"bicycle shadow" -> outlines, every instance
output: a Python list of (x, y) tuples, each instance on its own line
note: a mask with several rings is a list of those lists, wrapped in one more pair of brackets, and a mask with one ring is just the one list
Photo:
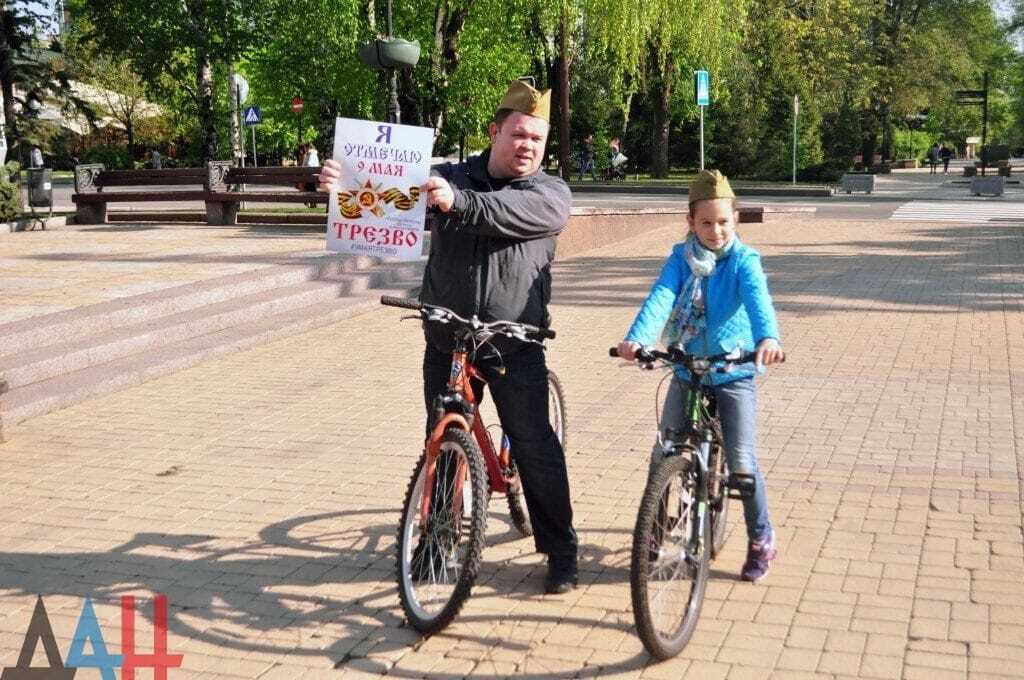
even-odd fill
[[(23, 599), (12, 630), (27, 629), (35, 596), (81, 599), (92, 598), (104, 627), (119, 627), (119, 596), (133, 594), (142, 597), (135, 613), (153, 624), (149, 594), (162, 593), (169, 597), (168, 632), (170, 651), (184, 653), (186, 669), (191, 649), (210, 655), (211, 645), (224, 656), (283, 655), (339, 668), (358, 658), (361, 671), (381, 660), (413, 653), (424, 638), (404, 623), (394, 584), (394, 510), (378, 508), (292, 517), (263, 527), (255, 540), (241, 542), (205, 534), (136, 533), (129, 541), (104, 551), (75, 551), (59, 553), (0, 552), (0, 594)], [(487, 561), (486, 552), (476, 596), (521, 600), (515, 612), (504, 615), (469, 614), (456, 620), (458, 639), (512, 654), (529, 652), (529, 644), (502, 638), (501, 629), (510, 624), (609, 628), (626, 633), (632, 626), (621, 620), (594, 621), (584, 617), (529, 613), (541, 595), (544, 564), (539, 558), (508, 561)], [(581, 573), (588, 574), (588, 564), (601, 564), (610, 551), (590, 545), (582, 547)], [(646, 655), (638, 654), (595, 674), (635, 670), (646, 664)], [(77, 621), (80, 603), (64, 604), (62, 622)], [(528, 678), (564, 677), (564, 671), (553, 674), (540, 671), (516, 674)], [(387, 674), (406, 678), (405, 672), (380, 661)], [(545, 611), (564, 602), (568, 612), (571, 600), (549, 598)], [(600, 581), (612, 583), (624, 579), (620, 570)], [(467, 622), (481, 627), (482, 634), (468, 633)], [(518, 554), (533, 554), (532, 538), (530, 542)], [(514, 528), (492, 538), (507, 537)]]

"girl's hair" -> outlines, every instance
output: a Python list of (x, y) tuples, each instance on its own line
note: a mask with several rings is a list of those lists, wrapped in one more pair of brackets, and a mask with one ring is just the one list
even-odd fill
[[(691, 217), (695, 214), (694, 210), (694, 206), (702, 201), (696, 201), (689, 204), (688, 209), (689, 214)], [(737, 199), (734, 197), (730, 198), (733, 212), (736, 212), (738, 209)], [(701, 199), (704, 200), (723, 200), (721, 199)]]

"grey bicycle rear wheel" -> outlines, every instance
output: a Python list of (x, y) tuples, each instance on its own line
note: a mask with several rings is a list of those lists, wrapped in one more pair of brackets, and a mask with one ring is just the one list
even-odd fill
[(698, 478), (691, 459), (693, 452), (684, 450), (681, 454), (668, 456), (660, 461), (643, 494), (634, 531), (630, 578), (634, 618), (638, 634), (648, 652), (659, 660), (675, 657), (686, 646), (696, 627), (705, 594), (710, 562), (710, 513), (698, 503)]
[(726, 538), (726, 529), (729, 506), (728, 490), (724, 484), (728, 473), (724, 449), (716, 442), (711, 445), (718, 449), (717, 453), (718, 467), (715, 486), (709, 492), (712, 499), (719, 500), (710, 504), (711, 539), (711, 550), (710, 557), (713, 561), (723, 549)]
[[(512, 480), (506, 495), (511, 523), (524, 538), (533, 534), (532, 525), (522, 491), (520, 478), (513, 459), (511, 465), (512, 473)], [(549, 415), (552, 427), (564, 451), (566, 446), (567, 427), (566, 414), (566, 402), (562, 385), (556, 374), (549, 370), (548, 375), (549, 397)]]

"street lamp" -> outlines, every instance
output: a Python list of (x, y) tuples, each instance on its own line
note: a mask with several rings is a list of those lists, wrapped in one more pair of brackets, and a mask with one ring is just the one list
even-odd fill
[(414, 67), (418, 61), (420, 53), (419, 41), (410, 41), (392, 37), (392, 1), (387, 1), (387, 33), (384, 39), (378, 38), (360, 46), (357, 51), (360, 60), (368, 67), (375, 70), (386, 70), (390, 72), (390, 86), (387, 113), (388, 122), (400, 123), (400, 110), (397, 91), (397, 69)]

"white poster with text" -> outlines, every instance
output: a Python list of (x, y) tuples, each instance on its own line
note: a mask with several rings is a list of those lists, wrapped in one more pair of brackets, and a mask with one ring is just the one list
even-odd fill
[(336, 118), (333, 159), (341, 165), (341, 176), (329, 202), (327, 237), (327, 248), (338, 252), (406, 260), (420, 258), (424, 238), (425, 198), (420, 196), (420, 187), (429, 177), (434, 130), (427, 128), (344, 118)]

